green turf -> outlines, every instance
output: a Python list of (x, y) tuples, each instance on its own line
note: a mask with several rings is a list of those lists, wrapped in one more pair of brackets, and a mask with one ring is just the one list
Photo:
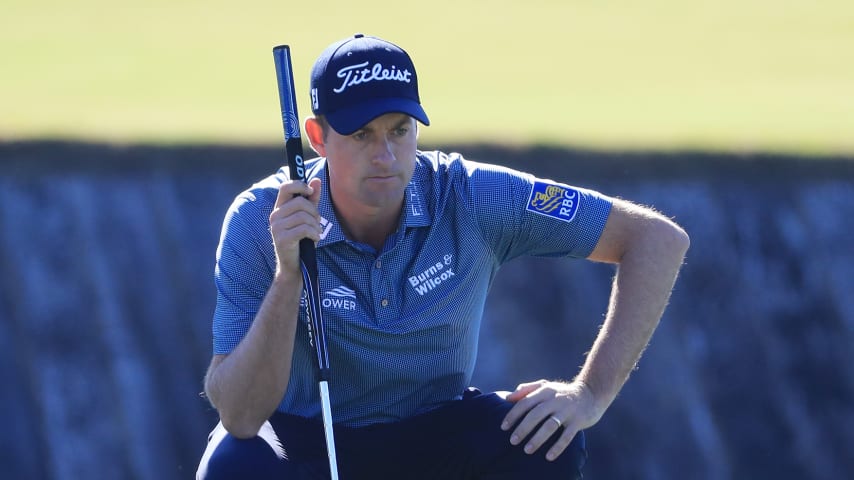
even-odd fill
[(276, 143), (282, 137), (271, 47), (285, 42), (293, 46), (302, 117), (308, 113), (307, 79), (312, 60), (329, 43), (358, 30), (400, 42), (413, 56), (419, 71), (423, 103), (434, 124), (422, 131), (422, 143), (477, 142), (569, 144), (597, 148), (688, 148), (836, 153), (854, 153), (854, 2), (847, 0), (808, 1), (804, 0), (688, 2), (675, 0), (623, 1), (446, 1), (407, 2), (163, 1), (114, 2), (105, 0), (57, 1), (6, 0), (0, 18), (0, 138), (77, 138), (115, 141)]

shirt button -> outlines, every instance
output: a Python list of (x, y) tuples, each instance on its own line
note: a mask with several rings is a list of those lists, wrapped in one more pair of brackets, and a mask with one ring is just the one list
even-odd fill
[(380, 269), (382, 266), (382, 262), (381, 260), (377, 260), (375, 263), (375, 268)]
[(381, 301), (381, 305), (384, 307), (387, 307), (389, 303), (390, 302), (386, 299), (384, 299)]

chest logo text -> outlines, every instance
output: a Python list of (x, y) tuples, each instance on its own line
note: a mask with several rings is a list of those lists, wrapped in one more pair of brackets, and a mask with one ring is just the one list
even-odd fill
[(451, 267), (453, 262), (453, 256), (449, 254), (444, 256), (443, 261), (438, 261), (434, 264), (419, 274), (408, 277), (409, 284), (417, 291), (419, 295), (423, 295), (437, 287), (442, 283), (455, 276), (455, 274)]

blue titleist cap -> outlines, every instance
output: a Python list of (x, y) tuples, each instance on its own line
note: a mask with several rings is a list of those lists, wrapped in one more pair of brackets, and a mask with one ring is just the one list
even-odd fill
[(396, 112), (408, 114), (425, 125), (429, 125), (429, 119), (420, 104), (415, 68), (409, 55), (398, 46), (379, 38), (357, 34), (352, 37), (336, 42), (325, 49), (316, 61), (312, 70), (310, 90), (312, 110), (315, 115), (324, 115), (334, 130), (342, 135), (350, 135), (377, 117), (386, 113)]

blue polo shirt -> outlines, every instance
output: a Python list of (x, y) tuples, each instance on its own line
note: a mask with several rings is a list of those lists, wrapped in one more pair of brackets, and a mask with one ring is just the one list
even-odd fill
[[(503, 167), (469, 161), (456, 154), (419, 151), (413, 177), (406, 190), (405, 204), (398, 228), (380, 251), (347, 239), (337, 222), (326, 184), (318, 204), (324, 231), (317, 248), (320, 295), (330, 361), (330, 395), (335, 422), (355, 426), (399, 420), (460, 398), (470, 381), (475, 364), (482, 313), (489, 288), (501, 264), (522, 255), (584, 258), (594, 249), (603, 229), (612, 204), (596, 192), (539, 178)], [(268, 221), (281, 183), (289, 177), (286, 167), (240, 194), (227, 212), (218, 249), (215, 276), (218, 295), (213, 322), (214, 354), (229, 354), (246, 334), (272, 281), (276, 266)], [(289, 384), (278, 411), (308, 417), (320, 416), (316, 356), (309, 342), (303, 306), (300, 313)], [(309, 177), (327, 178), (325, 158), (308, 161)]]

